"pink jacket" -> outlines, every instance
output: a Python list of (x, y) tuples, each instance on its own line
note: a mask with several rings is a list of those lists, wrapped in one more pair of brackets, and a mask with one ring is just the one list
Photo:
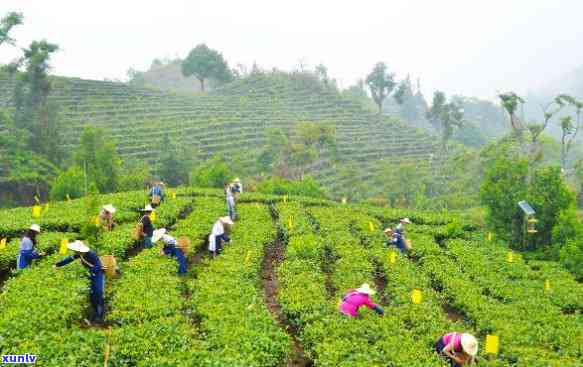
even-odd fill
[(363, 305), (368, 307), (372, 309), (378, 306), (373, 303), (369, 295), (364, 293), (357, 292), (356, 290), (350, 290), (347, 294), (343, 299), (339, 307), (340, 311), (347, 316), (356, 317), (358, 313), (358, 309)]
[(461, 341), (462, 333), (453, 332), (447, 334), (443, 336), (443, 343), (446, 345), (450, 344), (453, 340), (453, 345), (455, 353), (456, 352), (461, 352), (463, 349), (461, 343)]

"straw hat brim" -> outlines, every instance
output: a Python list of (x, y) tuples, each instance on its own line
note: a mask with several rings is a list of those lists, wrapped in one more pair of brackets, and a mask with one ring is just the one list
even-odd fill
[(368, 284), (364, 284), (356, 290), (359, 291), (357, 292), (364, 293), (370, 295), (375, 295), (376, 293), (376, 291), (371, 288), (370, 287)]
[(233, 225), (234, 223), (231, 219), (230, 217), (221, 217), (220, 220), (223, 224)]
[(467, 354), (473, 357), (477, 355), (478, 347), (477, 341), (475, 337), (469, 334), (462, 334), (461, 342), (462, 348)]
[(75, 241), (67, 244), (67, 248), (74, 251), (84, 253), (89, 252), (89, 247), (82, 242), (80, 241)]
[(154, 231), (152, 238), (152, 242), (155, 243), (159, 241), (166, 233), (166, 229), (165, 228), (161, 228), (159, 229)]

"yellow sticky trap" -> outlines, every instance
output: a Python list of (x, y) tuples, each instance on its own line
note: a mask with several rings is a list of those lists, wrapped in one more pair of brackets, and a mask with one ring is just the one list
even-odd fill
[(414, 289), (411, 293), (411, 297), (412, 303), (416, 304), (420, 304), (422, 301), (422, 293), (420, 290), (416, 289)]
[(96, 227), (99, 227), (100, 225), (100, 221), (99, 216), (95, 216), (93, 219), (93, 222)]
[(67, 248), (68, 240), (66, 239), (62, 239), (60, 243), (59, 254), (62, 255), (66, 255), (67, 253)]
[(397, 254), (395, 252), (391, 252), (389, 255), (389, 263), (394, 264), (396, 263), (397, 258)]
[(490, 232), (488, 232), (487, 236), (487, 240), (490, 241), (492, 240), (492, 233)]
[(176, 199), (177, 195), (176, 196), (176, 192), (172, 192), (171, 194), (171, 198), (174, 199)]
[(499, 337), (494, 335), (487, 335), (486, 338), (485, 349), (486, 353), (491, 354), (498, 354), (499, 350)]
[(36, 205), (32, 207), (32, 216), (35, 218), (39, 218), (41, 215), (41, 206), (37, 205)]
[(550, 281), (548, 280), (549, 279), (545, 280), (544, 286), (544, 290), (546, 291), (550, 291), (551, 289)]
[(507, 258), (507, 262), (509, 263), (513, 263), (514, 261), (514, 255), (512, 251), (510, 251), (509, 253), (508, 251)]
[(250, 261), (250, 257), (251, 255), (250, 251), (248, 251), (245, 258), (245, 262), (247, 265)]
[(6, 238), (2, 238), (0, 241), (0, 250), (4, 250), (6, 248), (6, 244), (7, 240)]
[(293, 228), (293, 221), (292, 217), (289, 217), (288, 220), (288, 229), (291, 231)]
[(369, 229), (372, 233), (375, 229), (374, 224), (371, 222), (369, 222)]
[(152, 211), (151, 215), (150, 216), (151, 221), (154, 222), (156, 221), (157, 217), (157, 215), (155, 211)]

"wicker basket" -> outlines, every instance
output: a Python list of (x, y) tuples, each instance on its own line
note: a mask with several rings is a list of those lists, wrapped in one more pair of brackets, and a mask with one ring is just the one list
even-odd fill
[(112, 278), (115, 276), (117, 269), (117, 263), (114, 256), (112, 255), (104, 255), (100, 257), (100, 258), (104, 272), (108, 278)]
[(186, 254), (188, 253), (191, 245), (191, 242), (189, 238), (184, 236), (182, 237), (180, 237), (177, 242), (178, 243), (177, 247), (181, 249), (182, 249), (183, 253)]
[(161, 201), (161, 197), (158, 195), (153, 195), (151, 201), (152, 204), (155, 205), (159, 205)]

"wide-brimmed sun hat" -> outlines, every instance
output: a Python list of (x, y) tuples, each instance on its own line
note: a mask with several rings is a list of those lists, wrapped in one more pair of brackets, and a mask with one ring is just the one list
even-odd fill
[(154, 231), (153, 234), (152, 239), (152, 243), (156, 243), (157, 242), (165, 235), (167, 231), (165, 228), (161, 228), (159, 229)]
[(237, 178), (239, 177), (235, 178), (234, 182), (236, 183), (240, 183), (241, 182), (239, 178)]
[(411, 220), (410, 222), (409, 218), (404, 218), (399, 221), (402, 223), (411, 224)]
[(67, 246), (68, 249), (78, 252), (80, 252), (84, 253), (89, 252), (89, 247), (82, 242), (83, 241), (76, 240), (76, 241), (68, 243)]
[(106, 204), (108, 205), (104, 205), (103, 208), (106, 211), (112, 214), (114, 214), (116, 212), (116, 208), (111, 204)]
[(233, 225), (234, 223), (231, 219), (230, 217), (227, 216), (219, 218), (220, 221), (224, 224)]
[(372, 295), (376, 294), (376, 291), (371, 288), (370, 287), (368, 283), (363, 283), (357, 290), (358, 292), (363, 293), (370, 295)]
[(467, 354), (473, 357), (477, 356), (478, 348), (478, 342), (474, 336), (470, 334), (464, 333), (463, 333), (461, 338), (461, 342), (462, 348)]
[(30, 226), (30, 230), (34, 231), (38, 233), (42, 232), (41, 231), (41, 230), (40, 226), (36, 224), (33, 224)]
[(152, 212), (153, 210), (152, 206), (149, 204), (147, 204), (143, 210), (143, 211), (148, 212)]
[(390, 228), (386, 228), (386, 230), (385, 228), (383, 232), (385, 233), (385, 234), (393, 232), (394, 231)]

